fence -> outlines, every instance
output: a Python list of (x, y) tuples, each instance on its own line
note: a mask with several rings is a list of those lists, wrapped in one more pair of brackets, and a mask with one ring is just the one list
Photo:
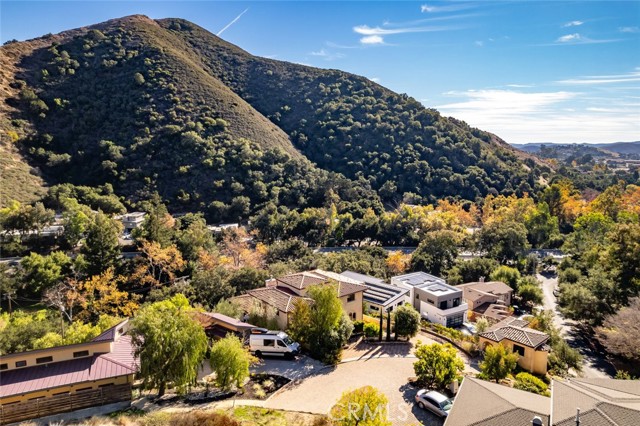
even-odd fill
[(76, 410), (90, 407), (104, 405), (118, 402), (131, 400), (131, 384), (126, 384), (122, 385), (115, 385), (102, 388), (82, 391), (61, 395), (40, 398), (32, 400), (10, 404), (0, 405), (0, 425), (2, 425), (47, 416)]

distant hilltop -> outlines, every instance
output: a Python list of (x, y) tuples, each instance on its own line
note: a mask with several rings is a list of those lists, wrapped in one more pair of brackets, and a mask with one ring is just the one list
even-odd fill
[(599, 143), (577, 143), (573, 144), (561, 143), (561, 144), (550, 142), (529, 143), (521, 144), (510, 144), (514, 147), (520, 150), (531, 153), (536, 153), (540, 151), (541, 147), (551, 145), (557, 147), (584, 146), (597, 148), (614, 153), (623, 154), (633, 154), (640, 155), (640, 141), (633, 141), (631, 142)]

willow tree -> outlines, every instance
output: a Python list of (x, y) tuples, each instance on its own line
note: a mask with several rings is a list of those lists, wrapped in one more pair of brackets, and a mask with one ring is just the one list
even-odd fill
[(140, 361), (140, 374), (143, 379), (143, 386), (147, 388), (158, 388), (158, 396), (164, 395), (167, 383), (172, 382), (180, 393), (184, 391), (187, 386), (195, 382), (207, 348), (207, 339), (203, 329), (189, 314), (192, 310), (185, 296), (178, 294), (170, 299), (144, 306), (132, 321), (131, 333), (136, 355)]
[(241, 387), (249, 376), (249, 368), (256, 360), (244, 346), (241, 340), (237, 336), (229, 335), (214, 344), (211, 349), (210, 360), (211, 369), (216, 373), (215, 382), (217, 386), (224, 390), (229, 390), (232, 386)]

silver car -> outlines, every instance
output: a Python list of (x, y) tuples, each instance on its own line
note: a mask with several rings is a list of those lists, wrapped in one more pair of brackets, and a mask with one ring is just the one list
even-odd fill
[(439, 416), (444, 417), (448, 416), (448, 414), (453, 404), (453, 400), (436, 391), (430, 391), (423, 389), (418, 391), (415, 397), (415, 400), (419, 407), (423, 409), (427, 409)]

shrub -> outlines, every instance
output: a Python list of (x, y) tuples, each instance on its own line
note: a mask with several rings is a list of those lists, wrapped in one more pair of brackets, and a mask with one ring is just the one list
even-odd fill
[(522, 372), (516, 375), (516, 382), (514, 388), (538, 394), (545, 396), (550, 396), (547, 384), (537, 377), (531, 374), (524, 372)]
[(406, 304), (399, 307), (394, 313), (396, 332), (398, 335), (412, 337), (416, 335), (419, 329), (420, 323), (420, 313), (409, 304)]
[(195, 411), (187, 413), (174, 414), (169, 422), (169, 426), (190, 426), (194, 425), (203, 426), (240, 426), (241, 423), (228, 415), (220, 412), (214, 412)]
[(378, 336), (379, 334), (380, 329), (378, 324), (372, 323), (366, 323), (363, 328), (365, 336), (369, 338), (372, 338)]
[(444, 388), (456, 378), (464, 369), (464, 363), (459, 357), (455, 348), (449, 343), (444, 344), (435, 343), (428, 345), (418, 344), (415, 353), (417, 359), (414, 365), (414, 371), (420, 383), (430, 388), (432, 387), (440, 389)]
[(354, 328), (354, 333), (362, 333), (364, 329), (364, 322), (360, 320), (357, 320), (353, 322)]
[(518, 354), (512, 352), (510, 348), (507, 348), (501, 344), (496, 345), (490, 345), (486, 347), (484, 360), (479, 364), (482, 372), (482, 378), (486, 380), (494, 380), (497, 384), (502, 379), (506, 378), (515, 368), (519, 357)]

